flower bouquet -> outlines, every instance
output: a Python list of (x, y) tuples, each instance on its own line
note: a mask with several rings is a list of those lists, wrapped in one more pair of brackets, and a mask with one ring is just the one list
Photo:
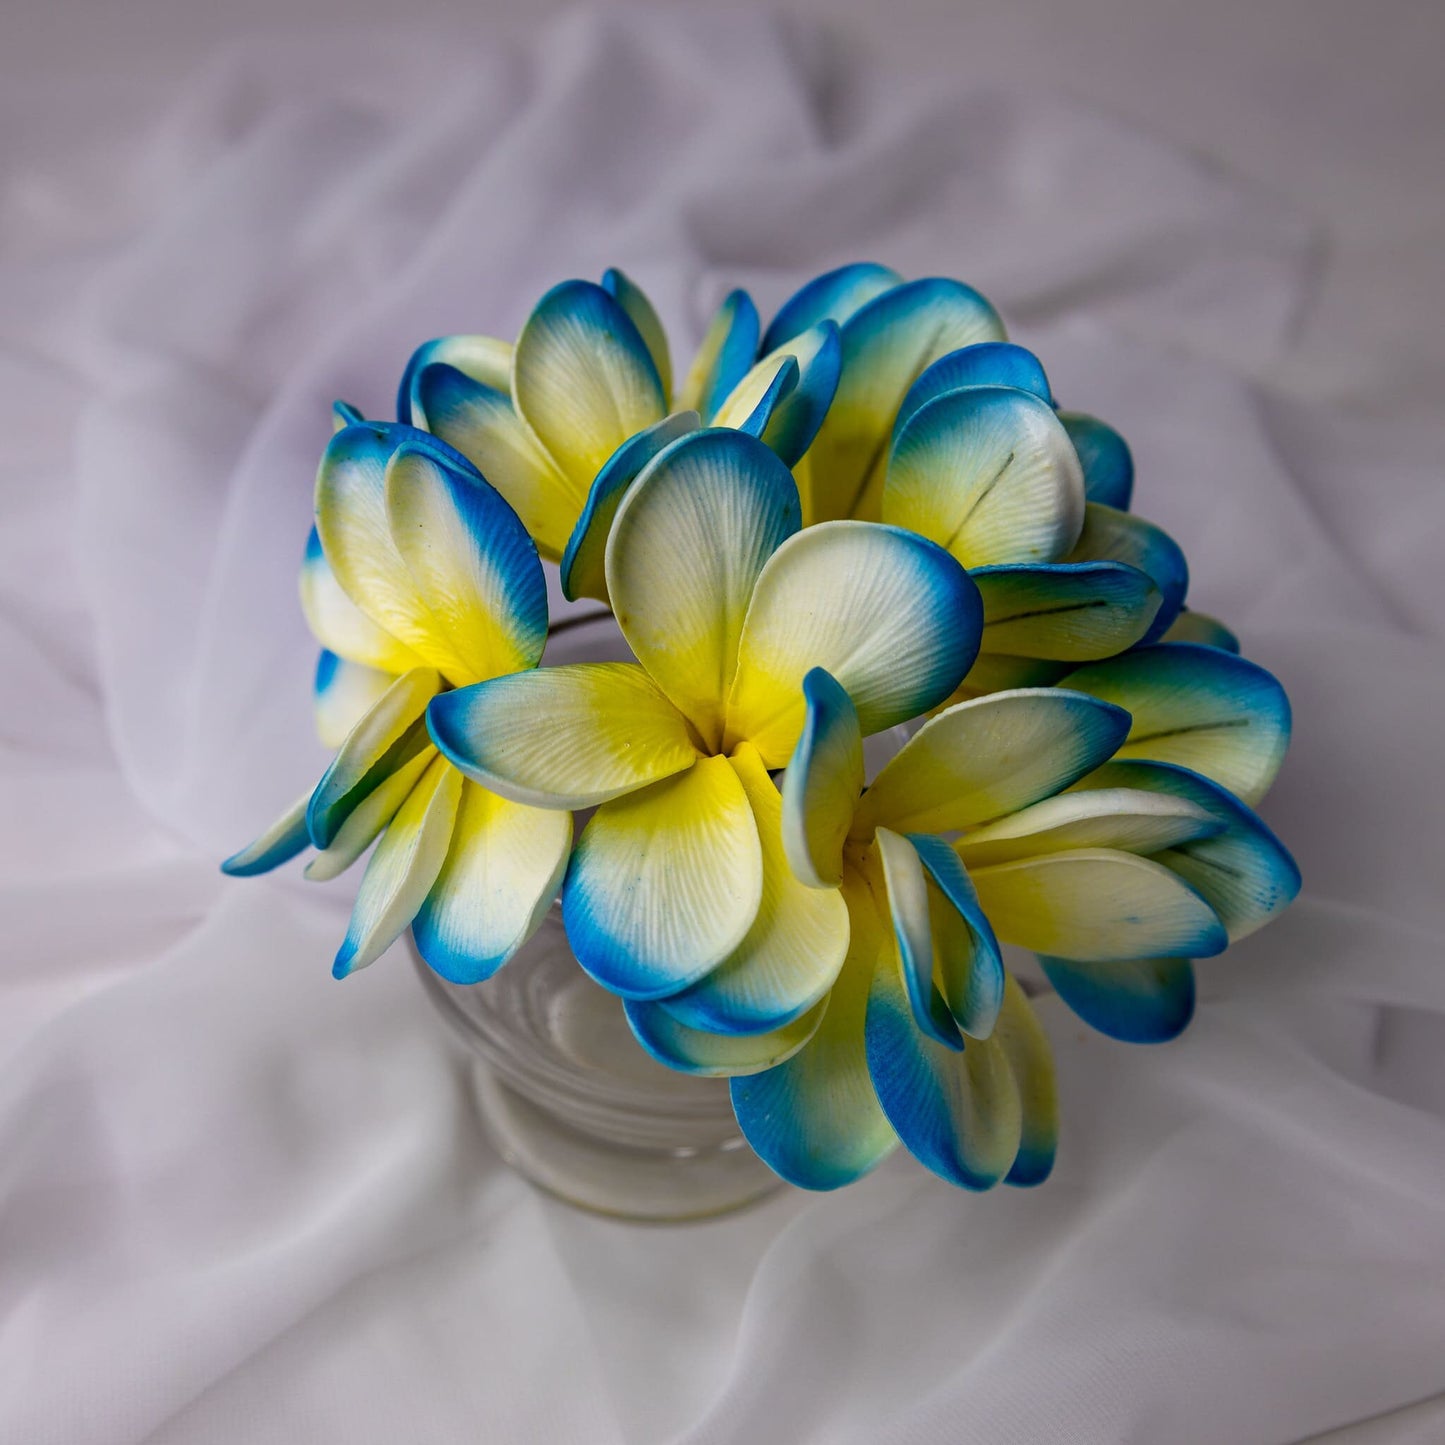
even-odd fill
[[(333, 972), (342, 979), (377, 960), (408, 928), (423, 961), (452, 985), (483, 985), (535, 933), (556, 897), (576, 964), (618, 999), (639, 1046), (674, 1071), (727, 1078), (740, 1133), (773, 1172), (805, 1188), (829, 1189), (857, 1179), (901, 1143), (927, 1168), (966, 1189), (1041, 1183), (1053, 1164), (1060, 1120), (1048, 1041), (1003, 946), (1037, 957), (1025, 975), (1113, 1039), (1159, 1043), (1184, 1029), (1195, 1006), (1194, 964), (1270, 920), (1300, 886), (1291, 856), (1253, 811), (1280, 767), (1291, 725), (1286, 694), (1217, 621), (1185, 609), (1186, 562), (1174, 540), (1130, 511), (1133, 465), (1123, 438), (1098, 419), (1058, 408), (1038, 359), (1007, 341), (996, 311), (969, 286), (858, 263), (816, 277), (765, 328), (745, 291), (727, 296), (678, 387), (663, 326), (641, 289), (620, 273), (558, 285), (540, 300), (514, 342), (458, 335), (425, 343), (404, 368), (395, 421), (369, 420), (341, 402), (319, 469), (300, 600), (317, 639), (316, 722), (336, 756), (318, 784), (225, 870), (253, 875), (314, 847), (306, 875), (330, 879), (372, 849)], [(549, 567), (562, 594), (609, 610), (633, 660), (547, 665)]]

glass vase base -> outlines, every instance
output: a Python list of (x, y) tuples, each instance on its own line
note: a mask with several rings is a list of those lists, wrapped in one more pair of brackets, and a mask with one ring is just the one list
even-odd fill
[(676, 1223), (714, 1218), (765, 1198), (782, 1188), (782, 1181), (757, 1159), (741, 1138), (715, 1145), (653, 1149), (631, 1147), (580, 1132), (518, 1095), (482, 1065), (474, 1070), (475, 1091), (486, 1133), (507, 1164), (541, 1190), (572, 1205), (597, 1214), (637, 1222)]
[(585, 975), (569, 948), (558, 909), (551, 909), (534, 936), (496, 976), (476, 985), (454, 985), (435, 974), (411, 949), (424, 989), (468, 1053), (469, 1075), (484, 1127), (509, 1166), (544, 1190), (576, 1206), (612, 1217), (654, 1222), (706, 1219), (737, 1209), (785, 1186), (745, 1143), (732, 1112), (728, 1080), (674, 1072), (647, 1055), (630, 1031), (621, 1001)]

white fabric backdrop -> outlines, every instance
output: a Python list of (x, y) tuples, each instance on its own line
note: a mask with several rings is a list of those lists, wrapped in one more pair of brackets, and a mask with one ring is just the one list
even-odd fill
[[(833, 69), (807, 36), (760, 18), (574, 14), (524, 48), (409, 35), (333, 35), (310, 48), (237, 47), (216, 59), (157, 133), (98, 155), (90, 172), (6, 195), (21, 221), (4, 254), (0, 866), (7, 923), (0, 1014), (0, 1438), (38, 1445), (452, 1441), (731, 1445), (806, 1442), (1101, 1442), (1282, 1444), (1445, 1391), (1444, 771), (1438, 429), (1367, 428), (1256, 388), (1307, 303), (1313, 235), (1287, 212), (1113, 122), (1020, 92), (871, 87)], [(1044, 358), (1060, 396), (1118, 422), (1136, 448), (1139, 509), (1168, 526), (1190, 552), (1196, 604), (1224, 615), (1292, 691), (1297, 742), (1265, 814), (1298, 852), (1306, 892), (1283, 922), (1201, 970), (1205, 1004), (1184, 1040), (1144, 1051), (1098, 1039), (1046, 1005), (1063, 1077), (1064, 1140), (1055, 1180), (1034, 1194), (960, 1195), (902, 1158), (832, 1198), (793, 1193), (714, 1225), (648, 1230), (591, 1219), (540, 1198), (501, 1167), (479, 1135), (460, 1071), (399, 957), (339, 986), (328, 975), (347, 889), (221, 880), (214, 867), (318, 772), (307, 697), (312, 654), (293, 591), (315, 460), (337, 394), (380, 414), (411, 345), (444, 330), (512, 332), (547, 283), (619, 263), (645, 285), (685, 343), (729, 285), (748, 284), (766, 310), (812, 270), (861, 255), (977, 283)], [(1439, 1439), (1439, 1414), (1376, 1438)]]

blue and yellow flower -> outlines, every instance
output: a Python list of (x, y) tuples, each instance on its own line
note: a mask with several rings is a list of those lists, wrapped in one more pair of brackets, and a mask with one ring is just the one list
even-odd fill
[(813, 666), (825, 666), (851, 693), (863, 734), (889, 729), (935, 706), (952, 692), (974, 658), (979, 624), (979, 598), (965, 571), (944, 550), (910, 532), (873, 523), (837, 521), (802, 530), (797, 490), (786, 466), (769, 447), (745, 432), (712, 427), (675, 440), (647, 465), (618, 508), (605, 553), (606, 580), (615, 616), (637, 662), (574, 664), (501, 677), (437, 696), (429, 709), (432, 738), (467, 777), (520, 804), (553, 809), (596, 808), (576, 846), (564, 885), (563, 916), (576, 957), (595, 980), (631, 1001), (664, 999), (677, 1025), (721, 1039), (732, 1061), (772, 1062), (756, 1053), (778, 1029), (800, 1043), (837, 975), (848, 947), (847, 911), (840, 897), (808, 888), (792, 877), (782, 850), (780, 798), (769, 773), (786, 764), (806, 720), (801, 681)]
[(600, 285), (576, 279), (550, 289), (530, 314), (514, 346), (486, 337), (450, 337), (427, 343), (414, 355), (403, 378), (400, 415), (427, 428), (469, 457), (519, 513), (544, 556), (561, 563), (564, 595), (607, 598), (604, 559), (608, 532), (624, 496), (647, 462), (672, 441), (704, 425), (735, 428), (760, 438), (790, 467), (803, 455), (824, 418), (839, 377), (839, 330), (830, 320), (802, 329), (758, 360), (760, 318), (746, 291), (733, 291), (721, 305), (675, 398), (666, 333), (645, 293), (619, 271), (609, 270)]
[[(1129, 850), (1143, 839), (1167, 846), (1213, 828), (1210, 818), (1189, 802), (1122, 789), (1090, 795), (1073, 807), (1074, 848), (1049, 855), (1036, 848), (1027, 820), (1113, 755), (1128, 733), (1129, 715), (1108, 701), (1061, 689), (1014, 690), (952, 705), (922, 726), (864, 790), (862, 739), (851, 697), (821, 668), (805, 680), (807, 723), (783, 782), (783, 839), (795, 876), (812, 887), (838, 889), (848, 904), (854, 947), (817, 1033), (788, 1062), (733, 1082), (739, 1124), (756, 1151), (787, 1179), (817, 1189), (845, 1183), (876, 1163), (901, 1139), (928, 1167), (966, 1188), (1038, 1181), (1050, 1169), (1058, 1126), (1047, 1042), (1021, 989), (1005, 972), (999, 940), (1016, 941), (1017, 919), (1071, 940), (1072, 952), (1093, 957), (1153, 955), (1163, 946), (1211, 953), (1224, 946), (1223, 931), (1209, 906), (1175, 875)], [(947, 837), (1004, 834), (985, 865), (967, 866)]]
[[(900, 1142), (939, 1176), (971, 1189), (1039, 1183), (1053, 1168), (1059, 1113), (1049, 1044), (1023, 988), (1004, 966), (1003, 944), (1029, 949), (1064, 1003), (1106, 1035), (1139, 1043), (1174, 1038), (1194, 1011), (1194, 964), (1269, 921), (1299, 890), (1294, 861), (1253, 810), (1279, 769), (1291, 726), (1285, 693), (1219, 622), (1184, 608), (1188, 568), (1171, 538), (1130, 513), (1134, 462), (1121, 436), (1095, 417), (1058, 410), (1039, 360), (1008, 341), (994, 308), (965, 284), (861, 263), (821, 275), (787, 301), (765, 333), (745, 291), (725, 299), (675, 394), (667, 335), (645, 294), (621, 272), (553, 287), (535, 307), (514, 344), (483, 336), (444, 336), (417, 349), (401, 378), (397, 423), (370, 422), (338, 402), (337, 431), (321, 462), (301, 605), (323, 649), (316, 676), (317, 730), (337, 754), (318, 784), (225, 870), (260, 873), (314, 845), (308, 877), (332, 878), (375, 844), (334, 970), (339, 978), (371, 963), (409, 926), (425, 961), (455, 983), (485, 980), (529, 937), (560, 888), (568, 937), (583, 969), (616, 994), (641, 1045), (675, 1069), (728, 1078), (742, 1132), (774, 1170), (804, 1187), (831, 1188), (860, 1176)], [(563, 594), (609, 605), (635, 660), (540, 668), (548, 621), (543, 558), (559, 564)], [(865, 787), (864, 738), (917, 728)], [(572, 812), (591, 814), (574, 847)]]
[[(1039, 1182), (1050, 1170), (1058, 1126), (1047, 1044), (1022, 990), (1004, 971), (999, 941), (1033, 950), (1060, 997), (1085, 1021), (1117, 1039), (1158, 1043), (1178, 1034), (1194, 1010), (1193, 958), (1216, 954), (1278, 913), (1298, 891), (1299, 875), (1289, 854), (1251, 809), (1273, 779), (1288, 741), (1289, 713), (1282, 689), (1265, 670), (1214, 647), (1185, 643), (1145, 648), (1074, 673), (1066, 687), (1004, 691), (949, 706), (917, 732), (864, 790), (861, 735), (849, 694), (821, 669), (805, 680), (807, 723), (783, 780), (782, 839), (796, 878), (812, 887), (840, 889), (849, 909), (852, 945), (818, 1029), (788, 1057), (766, 1070), (732, 1070), (734, 1106), (748, 1142), (783, 1176), (813, 1189), (844, 1184), (877, 1163), (899, 1141), (942, 1177), (969, 1188)], [(655, 1054), (686, 1067), (674, 1031), (651, 1040)]]
[(943, 545), (969, 569), (983, 597), (985, 622), (979, 657), (959, 696), (1054, 682), (1072, 665), (1111, 656), (1162, 635), (1180, 611), (1188, 579), (1183, 553), (1166, 533), (1127, 512), (1133, 488), (1133, 458), (1120, 435), (1095, 417), (1056, 409), (1044, 369), (1031, 353), (1006, 341), (1002, 321), (982, 295), (960, 282), (939, 277), (906, 282), (885, 267), (863, 264), (840, 268), (810, 282), (781, 309), (763, 344), (783, 345), (796, 327), (830, 321), (840, 326), (842, 365), (832, 405), (797, 471), (805, 522), (841, 517), (875, 519), (909, 528)]
[(319, 850), (305, 871), (313, 880), (335, 877), (375, 843), (333, 971), (341, 978), (373, 962), (409, 925), (423, 958), (445, 978), (468, 983), (487, 977), (532, 933), (559, 886), (571, 844), (571, 815), (522, 806), (465, 779), (440, 756), (426, 732), (425, 713), (432, 698), (448, 689), (538, 665), (547, 634), (546, 591), (536, 548), (510, 507), (467, 460), (429, 434), (406, 425), (360, 421), (347, 409), (318, 469), (315, 523), (300, 579), (303, 609), (324, 650), (317, 674), (317, 714), (323, 737), (333, 739), (339, 751), (318, 784), (261, 837), (222, 866), (235, 876), (266, 872), (311, 845)]
[[(1221, 825), (1218, 831), (1158, 853), (1155, 857), (1203, 895), (1222, 921), (1230, 943), (1249, 935), (1278, 914), (1299, 893), (1300, 873), (1289, 852), (1252, 808), (1261, 801), (1278, 772), (1290, 739), (1291, 714), (1286, 692), (1269, 672), (1216, 642), (1177, 641), (1159, 644), (1077, 670), (1064, 683), (1126, 708), (1131, 716), (1130, 733), (1112, 761), (1074, 785), (1077, 792), (1126, 786), (1186, 799), (1209, 811)], [(1193, 1016), (1195, 985), (1189, 959), (1170, 956), (1102, 969), (1041, 945), (1039, 962), (1059, 994), (1084, 1020), (1110, 1036), (1134, 1042), (1160, 1042), (1176, 1036)]]

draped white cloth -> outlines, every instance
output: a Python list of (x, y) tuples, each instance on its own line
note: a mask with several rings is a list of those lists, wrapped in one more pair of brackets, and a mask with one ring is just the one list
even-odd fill
[[(1117, 124), (1027, 93), (864, 88), (795, 32), (760, 18), (614, 12), (574, 14), (526, 46), (336, 32), (310, 47), (233, 49), (197, 78), (163, 127), (48, 188), (13, 180), (3, 261), (0, 865), (6, 921), (0, 991), (0, 1440), (39, 1445), (537, 1442), (562, 1445), (1142, 1442), (1146, 1445), (1281, 1445), (1445, 1391), (1445, 775), (1437, 749), (1445, 705), (1438, 433), (1385, 432), (1279, 400), (1258, 385), (1305, 302), (1311, 235), (1289, 214)], [(1195, 604), (1224, 616), (1294, 697), (1297, 741), (1264, 814), (1297, 851), (1306, 889), (1285, 920), (1201, 969), (1201, 1013), (1177, 1044), (1141, 1050), (1100, 1039), (1045, 1003), (1061, 1071), (1064, 1137), (1056, 1176), (1038, 1192), (966, 1196), (901, 1157), (837, 1196), (788, 1192), (749, 1212), (704, 1226), (641, 1228), (589, 1218), (540, 1197), (502, 1166), (480, 1137), (462, 1073), (399, 954), (340, 986), (328, 976), (349, 886), (221, 879), (215, 865), (297, 795), (323, 764), (308, 721), (312, 654), (294, 584), (333, 396), (383, 416), (410, 347), (444, 331), (512, 333), (547, 284), (619, 264), (651, 292), (684, 353), (724, 290), (747, 284), (766, 312), (811, 271), (861, 256), (976, 283), (1044, 360), (1060, 397), (1117, 423), (1136, 448), (1138, 509), (1168, 527), (1190, 553)], [(1401, 1417), (1360, 1439), (1439, 1440), (1439, 1413)]]

